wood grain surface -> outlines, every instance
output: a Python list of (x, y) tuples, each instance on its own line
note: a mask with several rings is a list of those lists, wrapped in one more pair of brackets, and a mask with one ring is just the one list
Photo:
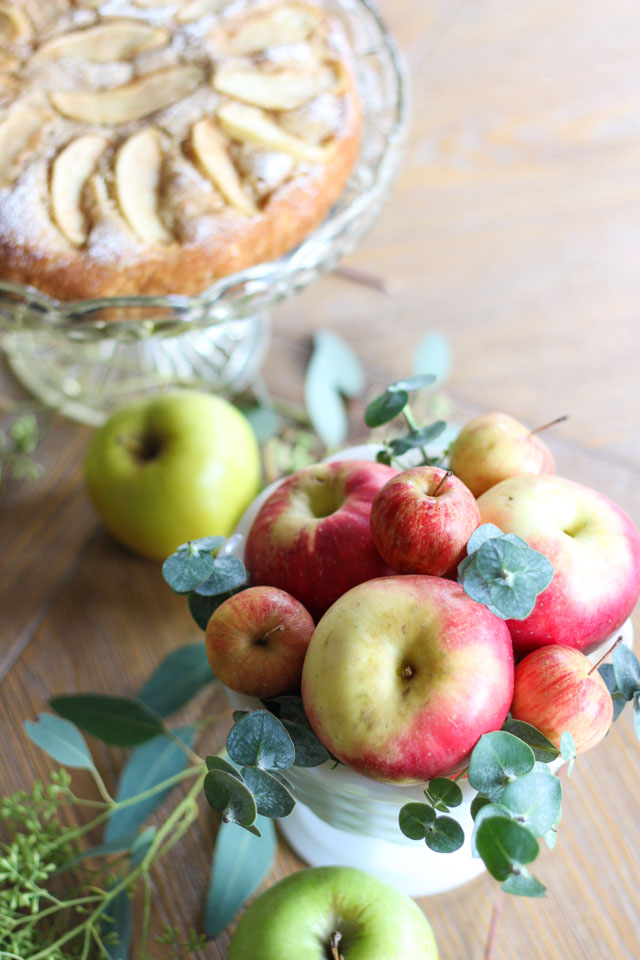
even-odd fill
[[(442, 331), (452, 345), (454, 364), (449, 389), (456, 420), (490, 408), (504, 409), (534, 425), (568, 412), (571, 418), (549, 437), (561, 473), (607, 492), (640, 521), (639, 341), (637, 316), (640, 299), (640, 123), (638, 73), (640, 26), (637, 4), (624, 0), (515, 3), (511, 0), (383, 0), (382, 9), (406, 54), (413, 76), (413, 134), (404, 172), (379, 224), (348, 263), (384, 275), (395, 291), (387, 297), (332, 276), (276, 310), (273, 344), (264, 375), (275, 394), (300, 401), (311, 332), (320, 326), (334, 330), (351, 343), (366, 363), (372, 389), (409, 370), (416, 344), (429, 331)], [(82, 689), (132, 695), (168, 650), (201, 637), (181, 601), (164, 586), (158, 566), (119, 549), (102, 531), (83, 490), (81, 465), (90, 430), (54, 417), (40, 451), (46, 473), (32, 485), (8, 483), (0, 495), (0, 625), (0, 738), (3, 760), (0, 787), (5, 792), (27, 785), (49, 765), (25, 737), (21, 723), (44, 708), (50, 695)], [(638, 863), (640, 749), (625, 713), (603, 745), (581, 759), (565, 789), (564, 814), (556, 850), (541, 853), (535, 872), (549, 887), (545, 901), (504, 900), (493, 960), (637, 960), (640, 955), (640, 867)], [(168, 922), (185, 928), (199, 923), (216, 824), (204, 809), (198, 825), (154, 875), (155, 930)], [(498, 886), (486, 876), (457, 891), (421, 902), (436, 931), (442, 960), (481, 960)], [(125, 754), (93, 744), (108, 786), (114, 785)], [(269, 883), (301, 866), (283, 842)], [(204, 693), (186, 715), (224, 708), (212, 689)], [(224, 960), (228, 931), (201, 952), (209, 960)], [(0, 372), (0, 389), (15, 390), (8, 372)], [(222, 721), (210, 744), (222, 743), (226, 727)]]

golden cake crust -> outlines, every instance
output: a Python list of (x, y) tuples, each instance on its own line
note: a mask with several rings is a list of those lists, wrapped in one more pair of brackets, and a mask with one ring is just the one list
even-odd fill
[[(267, 1), (237, 0), (195, 22), (186, 43), (174, 7), (149, 16), (149, 0), (138, 0), (139, 8), (123, 0), (107, 0), (103, 7), (128, 14), (107, 17), (93, 0), (84, 0), (82, 16), (64, 0), (47, 0), (49, 6), (63, 5), (55, 25), (35, 26), (28, 7), (0, 2), (0, 31), (5, 8), (25, 14), (25, 23), (14, 30), (15, 59), (5, 74), (0, 61), (0, 185), (0, 278), (34, 287), (62, 301), (122, 295), (198, 294), (219, 278), (280, 256), (297, 245), (322, 221), (343, 190), (357, 157), (360, 135), (360, 114), (349, 50), (340, 24), (316, 7), (299, 0)], [(181, 9), (210, 9), (220, 0), (184, 0)], [(286, 41), (260, 48), (270, 29)], [(302, 34), (305, 18), (313, 24), (308, 37)]]

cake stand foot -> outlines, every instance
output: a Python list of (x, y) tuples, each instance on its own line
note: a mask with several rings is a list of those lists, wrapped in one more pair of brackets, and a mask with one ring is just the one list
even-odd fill
[(305, 805), (298, 802), (290, 815), (278, 822), (279, 829), (296, 853), (311, 866), (325, 866), (332, 865), (358, 867), (390, 883), (409, 896), (420, 897), (442, 893), (460, 886), (474, 879), (485, 871), (482, 859), (472, 858), (468, 838), (461, 849), (452, 854), (438, 854), (428, 849), (424, 843), (410, 842), (398, 844), (368, 836), (339, 830), (319, 818)]
[(266, 311), (247, 317), (181, 333), (176, 336), (153, 336), (137, 339), (125, 335), (121, 340), (112, 337), (78, 342), (73, 337), (73, 329), (64, 340), (58, 331), (24, 329), (5, 335), (2, 344), (14, 375), (40, 401), (74, 419), (94, 425), (102, 423), (111, 410), (143, 395), (175, 387), (197, 389), (228, 395), (242, 391), (249, 385), (261, 368), (270, 341), (270, 321)]

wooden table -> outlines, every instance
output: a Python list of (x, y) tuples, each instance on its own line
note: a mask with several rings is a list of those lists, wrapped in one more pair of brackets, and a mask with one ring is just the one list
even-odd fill
[[(390, 298), (331, 277), (276, 311), (274, 341), (265, 374), (277, 394), (299, 400), (310, 331), (322, 325), (348, 339), (364, 360), (374, 386), (409, 371), (416, 344), (429, 331), (443, 331), (453, 348), (454, 366), (449, 386), (455, 418), (488, 408), (504, 409), (534, 425), (566, 412), (572, 417), (549, 437), (560, 472), (606, 491), (640, 521), (640, 455), (637, 315), (640, 289), (640, 131), (637, 68), (640, 45), (640, 20), (633, 0), (514, 3), (509, 0), (385, 0), (382, 7), (406, 54), (413, 73), (414, 126), (410, 152), (398, 188), (375, 230), (348, 263), (384, 275), (397, 290)], [(164, 587), (158, 566), (126, 554), (103, 534), (82, 490), (81, 465), (89, 430), (57, 418), (41, 446), (45, 475), (33, 485), (9, 483), (0, 495), (1, 727), (4, 792), (26, 785), (48, 768), (47, 760), (23, 735), (22, 720), (34, 717), (53, 693), (83, 689), (131, 695), (170, 648), (200, 638), (181, 601)], [(565, 790), (564, 818), (556, 851), (542, 853), (535, 870), (548, 886), (548, 900), (507, 899), (503, 907), (493, 960), (636, 960), (640, 953), (640, 868), (638, 859), (640, 747), (624, 714), (604, 745), (582, 758)], [(214, 828), (205, 812), (176, 855), (156, 872), (154, 894), (158, 924), (198, 925)], [(498, 885), (485, 876), (463, 889), (423, 902), (435, 929), (443, 960), (481, 960)], [(123, 752), (96, 748), (107, 785), (114, 787)], [(272, 881), (300, 866), (282, 843)], [(226, 956), (226, 933), (201, 954), (212, 959)], [(4, 393), (16, 389), (5, 371), (0, 375)]]

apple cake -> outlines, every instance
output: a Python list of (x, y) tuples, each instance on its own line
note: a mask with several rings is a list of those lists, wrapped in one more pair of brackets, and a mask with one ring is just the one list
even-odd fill
[(62, 300), (119, 295), (196, 294), (218, 278), (279, 256), (296, 246), (323, 219), (342, 191), (358, 154), (360, 114), (349, 42), (340, 17), (302, 0), (29, 0), (0, 0), (0, 279), (27, 284)]

